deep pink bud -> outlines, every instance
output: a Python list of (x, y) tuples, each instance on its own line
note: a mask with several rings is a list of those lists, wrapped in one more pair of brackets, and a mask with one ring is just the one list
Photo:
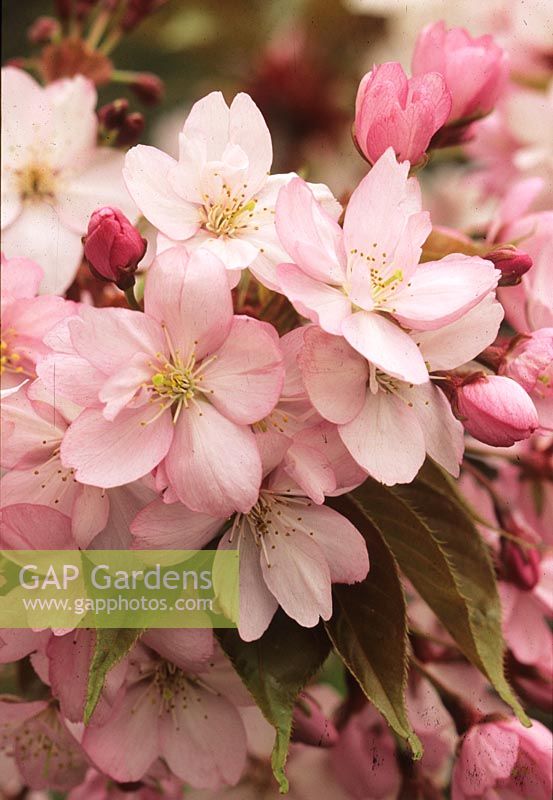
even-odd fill
[(447, 87), (451, 94), (452, 102), (449, 122), (486, 115), (493, 109), (508, 79), (508, 66), (506, 52), (488, 35), (473, 39), (464, 28), (454, 28), (447, 30), (444, 21), (439, 21), (428, 26), (419, 34), (412, 59), (412, 71), (415, 76), (431, 72), (437, 72), (443, 76)]
[(355, 142), (362, 153), (369, 162), (374, 163), (391, 145), (399, 161), (409, 160), (414, 166), (422, 161), (432, 137), (448, 118), (451, 105), (451, 99), (442, 76), (434, 72), (408, 79), (400, 63), (390, 62), (377, 66), (362, 79), (357, 92), (354, 131)]
[(540, 556), (538, 551), (534, 548), (524, 548), (512, 541), (505, 539), (502, 542), (501, 557), (504, 570), (504, 578), (515, 585), (522, 590), (529, 591), (533, 589), (539, 581), (541, 576), (540, 569)]
[(103, 280), (114, 282), (120, 289), (124, 290), (131, 287), (135, 283), (134, 273), (146, 250), (147, 242), (121, 211), (115, 208), (105, 207), (92, 213), (84, 243), (84, 254), (94, 275)]
[(332, 747), (338, 739), (338, 734), (334, 725), (324, 714), (316, 700), (305, 692), (301, 692), (294, 708), (293, 717), (293, 727), (292, 740), (317, 747)]
[(164, 83), (159, 77), (152, 73), (145, 73), (138, 73), (134, 81), (130, 84), (130, 88), (138, 98), (142, 102), (146, 105), (154, 105), (160, 102), (164, 94)]
[(515, 442), (528, 438), (539, 426), (538, 416), (534, 404), (525, 390), (514, 381), (502, 376), (480, 374), (466, 379), (457, 386), (454, 401), (454, 407), (467, 432), (480, 441), (493, 446), (512, 446)]
[(109, 136), (111, 143), (118, 147), (126, 147), (131, 146), (137, 143), (144, 129), (145, 122), (144, 117), (140, 112), (129, 112), (129, 104), (126, 99), (120, 98), (101, 107), (98, 111), (98, 118), (102, 129), (106, 136)]
[(60, 32), (60, 26), (59, 21), (54, 18), (46, 16), (39, 16), (27, 30), (27, 38), (31, 44), (39, 45), (51, 42)]
[(519, 284), (523, 275), (533, 266), (533, 260), (529, 255), (510, 244), (506, 244), (494, 249), (483, 256), (488, 260), (493, 262), (497, 269), (501, 270), (501, 277), (499, 281), (499, 286), (513, 286)]

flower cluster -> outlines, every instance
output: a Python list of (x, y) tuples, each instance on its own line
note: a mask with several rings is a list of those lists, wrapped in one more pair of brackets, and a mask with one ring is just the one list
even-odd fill
[[(539, 170), (545, 121), (518, 127), (499, 154), (495, 145), (513, 108), (527, 123), (532, 90), (516, 87), (506, 51), (492, 38), (435, 23), (419, 33), (408, 78), (399, 63), (378, 64), (359, 82), (352, 134), (366, 172), (342, 204), (326, 184), (308, 182), (294, 172), (272, 174), (273, 143), (262, 113), (248, 94), (238, 93), (230, 104), (216, 91), (194, 103), (178, 134), (178, 158), (134, 140), (140, 126), (121, 100), (96, 112), (98, 71), (114, 69), (96, 57), (103, 36), (105, 53), (163, 2), (57, 3), (60, 21), (38, 19), (29, 36), (41, 46), (41, 84), (15, 65), (3, 69), (2, 228), (2, 549), (208, 549), (239, 553), (239, 605), (234, 643), (208, 629), (139, 629), (104, 674), (92, 711), (89, 706), (100, 632), (84, 629), (0, 629), (0, 663), (32, 665), (34, 693), (2, 697), (0, 788), (10, 798), (27, 789), (69, 792), (67, 798), (174, 798), (277, 797), (269, 760), (270, 721), (278, 729), (272, 767), (284, 788), (284, 751), (292, 735), (288, 771), (292, 798), (432, 798), (551, 797), (551, 733), (538, 721), (531, 726), (502, 674), (505, 641), (509, 678), (529, 709), (546, 709), (551, 685), (551, 599), (553, 507), (553, 220)], [(480, 158), (479, 186), (501, 199), (479, 235), (434, 224), (425, 206), (423, 169), (439, 147), (442, 159), (452, 145)], [(295, 667), (318, 636), (324, 656), (298, 679)], [(424, 745), (423, 759), (412, 763), (386, 724), (416, 747)], [(69, 17), (90, 26), (87, 39), (60, 35)], [(316, 679), (330, 649), (327, 664), (343, 677), (332, 688)], [(215, 587), (224, 615), (234, 616), (223, 578)], [(142, 74), (135, 88), (146, 100), (156, 81)], [(75, 75), (58, 72), (71, 60), (67, 49), (80, 53)], [(78, 281), (88, 263), (92, 292)], [(552, 96), (539, 91), (542, 110)]]

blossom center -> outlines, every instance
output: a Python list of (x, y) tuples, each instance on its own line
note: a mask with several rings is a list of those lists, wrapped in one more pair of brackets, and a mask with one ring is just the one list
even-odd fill
[(243, 229), (247, 227), (249, 221), (253, 216), (257, 201), (253, 199), (244, 204), (244, 196), (231, 198), (229, 193), (227, 200), (220, 203), (214, 203), (206, 199), (206, 204), (200, 208), (200, 219), (203, 228), (218, 237), (226, 237), (233, 238)]
[(155, 421), (168, 407), (173, 409), (173, 422), (176, 422), (183, 408), (188, 408), (190, 404), (197, 404), (196, 396), (200, 394), (209, 395), (214, 393), (212, 389), (206, 389), (201, 385), (204, 379), (203, 370), (216, 359), (216, 354), (197, 363), (194, 351), (185, 362), (178, 349), (174, 349), (166, 327), (162, 325), (167, 340), (170, 356), (166, 357), (163, 353), (156, 353), (156, 362), (150, 360), (149, 364), (154, 370), (149, 382), (143, 383), (143, 388), (150, 393), (150, 403), (159, 403), (159, 412), (150, 421), (140, 423), (145, 425)]
[(23, 364), (24, 354), (18, 352), (19, 348), (13, 344), (16, 337), (16, 332), (12, 327), (2, 331), (0, 342), (0, 375), (5, 372), (21, 374), (25, 374), (33, 378), (35, 374), (25, 369)]
[(390, 273), (389, 270), (389, 256), (385, 251), (379, 252), (377, 243), (373, 243), (373, 249), (372, 253), (366, 253), (355, 248), (350, 251), (350, 255), (356, 258), (366, 262), (369, 271), (371, 291), (372, 298), (375, 305), (383, 305), (393, 294), (402, 283), (404, 279), (404, 275), (402, 269), (397, 269)]
[(57, 181), (56, 171), (46, 164), (41, 162), (32, 162), (20, 170), (17, 170), (19, 192), (22, 199), (29, 201), (35, 201), (54, 198)]

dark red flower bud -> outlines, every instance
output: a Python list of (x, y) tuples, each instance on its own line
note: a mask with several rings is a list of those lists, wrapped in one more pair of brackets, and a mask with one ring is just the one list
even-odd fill
[(164, 83), (159, 77), (152, 73), (140, 73), (130, 85), (131, 89), (141, 102), (147, 105), (154, 105), (160, 102), (164, 94)]
[(42, 45), (50, 42), (60, 34), (60, 26), (59, 21), (52, 17), (44, 16), (39, 16), (27, 30), (27, 38), (30, 43), (36, 45)]
[(483, 257), (493, 262), (496, 268), (500, 270), (502, 274), (499, 282), (499, 286), (513, 286), (519, 284), (523, 275), (532, 267), (533, 262), (531, 257), (527, 254), (517, 249), (514, 245), (507, 244), (494, 249)]
[(292, 737), (293, 741), (318, 747), (332, 747), (338, 739), (338, 734), (334, 725), (324, 714), (316, 700), (305, 692), (301, 692), (294, 708), (293, 717), (293, 730)]
[(56, 0), (55, 4), (57, 16), (63, 21), (67, 20), (71, 17), (72, 13), (73, 4), (73, 0)]
[(84, 241), (84, 254), (94, 275), (103, 280), (115, 283), (120, 289), (125, 290), (133, 286), (135, 281), (134, 274), (146, 250), (147, 242), (121, 211), (111, 207), (105, 207), (93, 213), (89, 222), (88, 231)]
[(168, 0), (128, 0), (126, 8), (120, 23), (121, 27), (125, 32), (129, 32), (138, 26), (148, 16), (155, 12), (165, 4)]
[(540, 579), (540, 559), (539, 552), (534, 548), (523, 548), (511, 540), (503, 539), (501, 553), (505, 577), (506, 580), (514, 584), (519, 588), (526, 591), (530, 591), (536, 586)]
[(126, 147), (131, 146), (137, 143), (143, 131), (145, 124), (144, 116), (139, 112), (129, 112), (129, 102), (125, 99), (121, 98), (105, 105), (98, 110), (98, 118), (103, 131), (110, 136), (111, 143), (118, 147)]

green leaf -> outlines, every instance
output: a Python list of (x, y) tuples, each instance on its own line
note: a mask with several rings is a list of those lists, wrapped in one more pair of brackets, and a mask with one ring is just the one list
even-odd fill
[(256, 641), (244, 642), (235, 629), (221, 629), (216, 632), (220, 642), (242, 680), (265, 717), (275, 729), (276, 734), (272, 757), (272, 768), (282, 793), (288, 792), (288, 782), (284, 770), (290, 741), (293, 709), (298, 694), (323, 664), (330, 650), (330, 643), (322, 625), (312, 628), (301, 627), (279, 610), (264, 635)]
[(142, 633), (142, 629), (97, 629), (95, 647), (89, 670), (87, 692), (84, 713), (84, 724), (88, 723), (95, 709), (104, 686), (107, 674), (129, 651)]
[(363, 582), (352, 585), (333, 585), (334, 613), (326, 628), (335, 648), (367, 697), (383, 715), (393, 730), (408, 742), (415, 758), (422, 757), (422, 745), (412, 728), (405, 707), (405, 692), (408, 673), (408, 651), (407, 624), (405, 600), (394, 557), (376, 527), (369, 521), (357, 502), (352, 496), (336, 498), (331, 505), (353, 522), (366, 539), (370, 560), (370, 572)]
[(368, 517), (380, 531), (394, 554), (401, 569), (450, 634), (462, 652), (487, 678), (503, 700), (510, 705), (523, 723), (527, 725), (529, 720), (504, 676), (504, 644), (501, 627), (501, 608), (492, 564), (488, 551), (450, 477), (432, 462), (427, 462), (412, 484), (387, 487), (370, 480), (354, 492)]

